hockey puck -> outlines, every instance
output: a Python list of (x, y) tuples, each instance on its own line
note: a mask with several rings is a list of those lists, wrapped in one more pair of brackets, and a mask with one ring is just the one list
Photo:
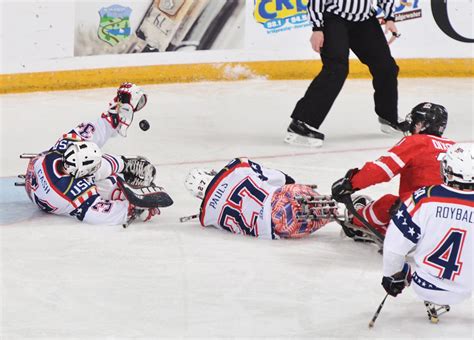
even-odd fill
[(148, 121), (144, 119), (139, 122), (139, 126), (141, 130), (146, 131), (150, 128), (150, 125)]

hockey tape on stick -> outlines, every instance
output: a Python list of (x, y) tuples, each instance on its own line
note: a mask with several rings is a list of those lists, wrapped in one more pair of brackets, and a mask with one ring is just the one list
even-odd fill
[(180, 218), (179, 220), (181, 223), (189, 221), (199, 217), (199, 214), (192, 214), (194, 215), (185, 216)]
[(19, 156), (22, 159), (30, 159), (34, 158), (39, 155), (36, 153), (24, 153)]
[(375, 322), (378, 317), (379, 314), (383, 306), (385, 301), (389, 295), (388, 292), (380, 304), (375, 313), (372, 319), (369, 323), (369, 328), (373, 328)]
[(384, 238), (384, 236), (376, 229), (362, 216), (358, 213), (353, 204), (352, 199), (350, 195), (348, 195), (341, 198), (341, 202), (345, 205), (349, 212), (353, 214), (353, 216), (357, 218), (360, 222), (364, 224), (364, 226), (370, 230), (379, 241), (383, 244)]

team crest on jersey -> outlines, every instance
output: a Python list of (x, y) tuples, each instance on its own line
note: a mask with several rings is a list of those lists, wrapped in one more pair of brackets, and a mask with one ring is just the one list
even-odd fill
[(98, 30), (98, 37), (105, 42), (113, 46), (124, 40), (130, 36), (131, 32), (130, 24), (129, 22), (132, 9), (128, 7), (124, 7), (119, 5), (114, 5), (102, 8), (99, 12), (100, 18), (100, 22)]
[(308, 18), (307, 5), (309, 0), (254, 0), (254, 16), (256, 21), (261, 24), (267, 31), (267, 33), (276, 33), (291, 30), (295, 28), (300, 28), (310, 26)]

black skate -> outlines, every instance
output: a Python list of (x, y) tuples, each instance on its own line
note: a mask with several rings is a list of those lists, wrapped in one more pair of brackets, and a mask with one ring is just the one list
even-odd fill
[(287, 134), (284, 140), (287, 144), (300, 145), (312, 147), (318, 147), (322, 146), (325, 136), (320, 132), (316, 129), (311, 127), (307, 124), (299, 120), (293, 119), (287, 129)]
[(383, 133), (390, 134), (392, 135), (397, 134), (397, 135), (401, 133), (404, 134), (408, 133), (410, 126), (410, 125), (407, 121), (403, 121), (398, 123), (393, 123), (379, 117), (378, 119), (380, 124), (381, 124), (381, 130)]

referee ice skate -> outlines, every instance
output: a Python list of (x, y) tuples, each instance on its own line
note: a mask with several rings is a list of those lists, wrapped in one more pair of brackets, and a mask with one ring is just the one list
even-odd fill
[[(399, 68), (391, 55), (389, 47), (383, 31), (376, 17), (376, 12), (371, 0), (309, 0), (308, 9), (313, 31), (310, 41), (314, 51), (320, 53), (323, 66), (322, 70), (309, 86), (303, 98), (298, 101), (291, 116), (292, 120), (288, 128), (285, 143), (296, 144), (317, 147), (323, 145), (324, 135), (319, 129), (340, 91), (348, 74), (349, 68), (348, 64), (349, 50), (353, 51), (363, 64), (368, 66), (373, 79), (375, 110), (381, 124), (383, 132), (406, 131), (406, 124), (398, 122), (397, 104), (398, 100), (397, 79)], [(394, 13), (395, 7), (394, 0), (377, 0), (377, 6), (383, 10), (386, 30), (397, 36), (398, 32), (394, 22)], [(358, 112), (355, 104), (354, 112)]]

